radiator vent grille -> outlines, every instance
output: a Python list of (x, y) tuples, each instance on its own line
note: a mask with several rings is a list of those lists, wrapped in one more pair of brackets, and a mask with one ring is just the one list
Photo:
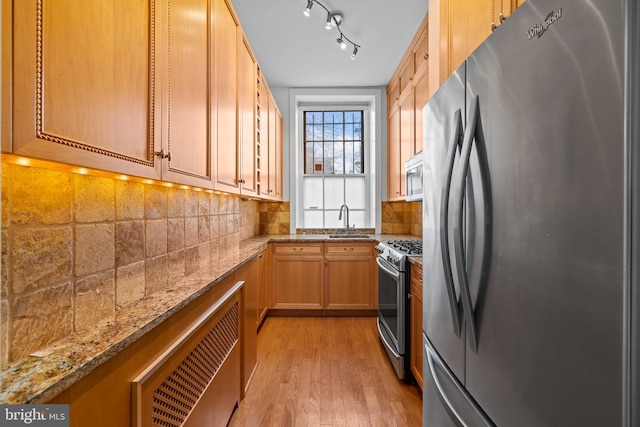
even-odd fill
[(238, 339), (238, 305), (237, 301), (212, 329), (154, 391), (152, 407), (153, 415), (153, 425), (164, 427), (181, 427), (199, 399), (215, 376), (220, 367)]

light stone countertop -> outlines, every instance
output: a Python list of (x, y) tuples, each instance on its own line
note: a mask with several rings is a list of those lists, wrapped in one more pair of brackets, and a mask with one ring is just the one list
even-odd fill
[[(209, 267), (200, 270), (184, 278), (165, 291), (154, 294), (123, 308), (116, 313), (115, 319), (101, 322), (89, 330), (75, 332), (61, 340), (0, 372), (0, 403), (45, 403), (81, 379), (139, 339), (151, 330), (227, 277), (237, 269), (251, 259), (270, 242), (352, 242), (372, 240), (383, 241), (391, 239), (417, 239), (417, 236), (368, 234), (369, 238), (329, 238), (329, 235), (297, 234), (295, 235), (276, 235), (256, 236), (241, 242), (239, 247)], [(418, 265), (422, 264), (422, 257), (410, 257), (410, 262)]]

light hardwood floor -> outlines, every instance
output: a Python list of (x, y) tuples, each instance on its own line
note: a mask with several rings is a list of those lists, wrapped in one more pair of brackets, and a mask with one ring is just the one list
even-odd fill
[(375, 317), (267, 317), (258, 336), (258, 366), (246, 396), (233, 415), (228, 426), (349, 426), (421, 426), (421, 396), (418, 389), (397, 379), (378, 338)]

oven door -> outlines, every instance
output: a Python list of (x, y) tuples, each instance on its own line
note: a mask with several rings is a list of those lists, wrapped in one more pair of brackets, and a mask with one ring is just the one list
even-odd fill
[(378, 271), (378, 318), (381, 337), (385, 342), (388, 338), (392, 343), (387, 343), (393, 346), (396, 353), (401, 356), (405, 354), (405, 296), (404, 272), (399, 271), (391, 264), (380, 257), (377, 257)]

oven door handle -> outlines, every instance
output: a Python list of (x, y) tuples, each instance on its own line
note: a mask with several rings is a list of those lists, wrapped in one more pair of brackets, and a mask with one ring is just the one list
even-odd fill
[[(393, 268), (388, 262), (383, 259), (377, 256), (376, 261), (380, 269), (381, 269), (386, 273), (393, 277), (397, 280), (399, 280), (400, 276), (400, 272), (394, 269)], [(390, 268), (385, 265), (388, 265), (392, 268)]]
[(400, 358), (401, 356), (395, 350), (394, 346), (389, 343), (386, 338), (385, 335), (382, 330), (380, 322), (380, 318), (378, 318), (376, 324), (377, 322), (377, 328), (381, 339), (384, 343), (384, 344), (392, 353), (396, 358)]

